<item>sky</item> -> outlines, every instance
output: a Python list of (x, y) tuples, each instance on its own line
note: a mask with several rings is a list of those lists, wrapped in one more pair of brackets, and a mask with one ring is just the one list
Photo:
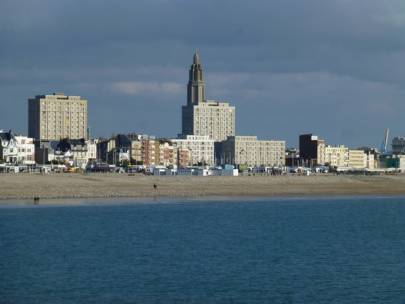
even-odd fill
[(85, 0), (0, 0), (0, 129), (10, 130), (27, 135), (27, 99), (36, 95), (63, 92), (68, 95), (80, 95), (89, 100), (89, 126), (92, 137), (131, 132), (174, 138), (181, 130), (181, 106), (186, 103), (186, 85), (194, 51), (198, 50), (203, 65), (207, 98), (227, 101), (236, 106), (236, 134), (241, 135), (256, 135), (260, 138), (286, 140), (289, 147), (297, 146), (299, 133), (314, 133), (326, 140), (328, 144), (343, 144), (353, 147), (368, 145), (379, 147), (383, 139), (385, 128), (390, 128), (392, 136), (405, 136), (405, 1), (401, 0), (204, 0), (117, 0), (113, 1)]

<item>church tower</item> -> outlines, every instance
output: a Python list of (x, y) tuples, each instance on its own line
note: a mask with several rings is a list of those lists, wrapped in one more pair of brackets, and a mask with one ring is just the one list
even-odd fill
[(182, 106), (182, 136), (184, 137), (188, 135), (201, 136), (205, 137), (208, 136), (215, 141), (222, 141), (226, 140), (228, 136), (235, 136), (235, 107), (230, 105), (228, 102), (223, 102), (215, 100), (207, 100), (205, 97), (205, 86), (199, 54), (196, 52), (194, 55), (193, 62), (189, 71), (189, 81), (187, 87), (187, 105)]
[(189, 81), (187, 87), (187, 105), (197, 105), (205, 100), (205, 85), (203, 77), (203, 73), (198, 52), (195, 52), (193, 59), (193, 63), (190, 68), (189, 73)]

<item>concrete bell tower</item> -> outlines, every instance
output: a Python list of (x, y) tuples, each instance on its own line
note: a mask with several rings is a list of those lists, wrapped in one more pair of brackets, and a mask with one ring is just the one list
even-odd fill
[(197, 105), (205, 100), (205, 83), (204, 83), (202, 67), (200, 62), (200, 58), (198, 52), (195, 52), (193, 59), (193, 63), (190, 68), (189, 73), (189, 81), (187, 87), (187, 105)]

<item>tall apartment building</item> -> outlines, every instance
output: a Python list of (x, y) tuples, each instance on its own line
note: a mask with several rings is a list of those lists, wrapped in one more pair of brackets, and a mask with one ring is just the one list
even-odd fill
[(28, 100), (28, 130), (29, 136), (38, 140), (44, 141), (59, 140), (63, 138), (75, 139), (88, 138), (87, 104), (87, 100), (83, 99), (79, 96), (67, 96), (62, 93), (55, 93), (51, 95), (39, 95)]
[(187, 157), (183, 154), (188, 150), (189, 152), (189, 157), (190, 165), (203, 164), (211, 166), (214, 165), (214, 140), (209, 137), (208, 135), (204, 136), (188, 135), (181, 138), (171, 140), (173, 147), (177, 152), (177, 153), (181, 153), (182, 157)]
[(310, 166), (317, 165), (321, 165), (325, 164), (325, 140), (319, 139), (318, 136), (311, 134), (304, 134), (299, 136), (299, 150), (300, 158), (303, 159), (306, 164)]
[(265, 140), (258, 140), (256, 136), (229, 136), (226, 141), (223, 141), (219, 146), (219, 151), (217, 154), (217, 162), (221, 164), (230, 164), (252, 166), (285, 166), (285, 148), (286, 144), (285, 141)]
[(235, 107), (226, 102), (222, 102), (213, 100), (205, 100), (205, 86), (202, 67), (198, 53), (195, 53), (192, 64), (189, 71), (189, 80), (187, 88), (187, 105), (182, 107), (182, 135), (185, 136), (190, 135), (205, 136), (209, 136), (215, 141), (220, 141), (224, 140), (229, 136), (235, 135)]

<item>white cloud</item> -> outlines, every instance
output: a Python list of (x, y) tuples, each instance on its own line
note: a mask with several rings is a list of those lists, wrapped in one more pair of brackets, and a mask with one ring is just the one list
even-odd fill
[(174, 82), (155, 82), (133, 81), (121, 81), (119, 82), (115, 82), (111, 84), (111, 89), (116, 92), (127, 95), (133, 96), (137, 95), (150, 94), (161, 94), (161, 93), (177, 95), (183, 93), (186, 87), (182, 84)]

